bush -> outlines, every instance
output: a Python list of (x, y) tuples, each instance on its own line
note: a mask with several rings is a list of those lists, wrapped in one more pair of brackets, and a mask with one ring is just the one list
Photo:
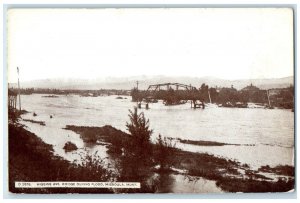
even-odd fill
[(76, 145), (73, 143), (69, 141), (70, 142), (65, 143), (65, 146), (62, 148), (67, 152), (73, 151), (78, 149)]
[(79, 177), (79, 181), (103, 181), (101, 182), (109, 181), (113, 181), (114, 179), (113, 173), (106, 168), (108, 167), (105, 163), (104, 159), (101, 158), (97, 153), (97, 152), (93, 154), (88, 154), (86, 151), (85, 154), (81, 154), (81, 159), (77, 165), (75, 160), (75, 162), (73, 162), (73, 167), (70, 174), (74, 177)]
[(167, 137), (162, 138), (162, 137), (159, 133), (159, 137), (157, 139), (156, 147), (155, 160), (159, 163), (160, 167), (160, 171), (165, 171), (169, 170), (172, 164), (171, 159), (172, 150), (175, 146), (175, 144), (172, 144), (171, 140), (166, 138)]

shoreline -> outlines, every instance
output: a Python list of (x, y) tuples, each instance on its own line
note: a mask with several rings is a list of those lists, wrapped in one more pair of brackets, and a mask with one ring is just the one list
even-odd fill
[(222, 146), (229, 145), (236, 146), (240, 146), (243, 144), (234, 144), (218, 142), (214, 141), (210, 141), (198, 140), (199, 141), (186, 139), (176, 138), (172, 138), (179, 141), (180, 143), (193, 145), (202, 146)]
[[(9, 191), (16, 193), (121, 193), (125, 191), (121, 190), (86, 188), (80, 189), (76, 188), (40, 189), (20, 189), (14, 188), (14, 181), (84, 181), (104, 181), (103, 177), (117, 181), (132, 181), (132, 179), (126, 179), (111, 173), (101, 161), (100, 156), (97, 163), (90, 163), (93, 167), (89, 169), (83, 163), (82, 167), (53, 154), (53, 149), (52, 145), (44, 143), (41, 138), (25, 129), (23, 125), (17, 123), (9, 123)], [(200, 153), (184, 151), (173, 146), (169, 148), (171, 156), (168, 159), (171, 167), (166, 170), (161, 170), (155, 167), (151, 167), (147, 173), (152, 174), (167, 176), (179, 174), (189, 177), (205, 179), (215, 181), (217, 187), (221, 188), (225, 192), (286, 192), (294, 189), (295, 183), (295, 171), (294, 166), (281, 166), (271, 167), (267, 165), (261, 167), (257, 170), (253, 170), (246, 164), (242, 164), (239, 162), (205, 153)], [(86, 143), (94, 144), (101, 142), (107, 144), (109, 158), (118, 163), (122, 158), (122, 144), (129, 143), (132, 138), (130, 134), (128, 134), (109, 125), (101, 127), (94, 127), (67, 125), (63, 129), (70, 130), (80, 135), (81, 139)], [(155, 193), (157, 190), (155, 185), (147, 186), (139, 190), (126, 190), (125, 193)], [(218, 146), (229, 145), (225, 143), (198, 141), (186, 140), (186, 142), (192, 142), (201, 146)], [(157, 143), (151, 143), (155, 155), (159, 150)], [(83, 161), (88, 160), (96, 160), (90, 157), (82, 157)], [(124, 170), (124, 168), (118, 168), (118, 170)], [(172, 138), (168, 140), (172, 143)], [(152, 163), (157, 166), (158, 163)]]
[[(109, 180), (104, 176), (109, 173), (100, 164), (97, 172), (94, 168), (87, 168), (68, 161), (60, 157), (53, 154), (53, 146), (42, 141), (41, 138), (25, 129), (24, 126), (17, 123), (8, 125), (9, 131), (8, 137), (9, 143), (8, 171), (9, 181), (9, 192), (16, 193), (42, 194), (61, 193), (113, 193), (110, 189), (84, 188), (14, 188), (14, 181), (37, 181), (41, 182), (46, 181), (94, 181)], [(93, 173), (93, 176), (89, 176), (89, 173)]]

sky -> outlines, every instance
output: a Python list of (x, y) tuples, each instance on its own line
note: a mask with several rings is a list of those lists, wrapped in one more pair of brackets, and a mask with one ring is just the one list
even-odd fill
[(191, 76), (196, 77), (212, 76), (224, 79), (230, 79), (279, 78), (293, 75), (293, 10), (285, 8), (234, 8), (190, 8), (170, 9), (10, 9), (7, 13), (7, 52), (8, 82), (17, 82), (17, 66), (20, 70), (20, 80), (26, 81), (43, 79), (62, 78), (70, 78), (93, 79), (109, 77), (125, 77), (141, 75)]

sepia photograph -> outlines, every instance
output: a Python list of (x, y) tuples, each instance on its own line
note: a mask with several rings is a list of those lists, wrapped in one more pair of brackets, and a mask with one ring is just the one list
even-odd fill
[(222, 8), (117, 8), (9, 8), (6, 12), (6, 51), (7, 103), (8, 177), (7, 190), (12, 194), (125, 194), (205, 194), (236, 193), (295, 193), (295, 146), (294, 29), (294, 11), (292, 7)]

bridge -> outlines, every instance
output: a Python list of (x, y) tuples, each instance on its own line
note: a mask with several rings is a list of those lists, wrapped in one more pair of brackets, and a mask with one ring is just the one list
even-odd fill
[(197, 88), (190, 85), (187, 85), (179, 83), (165, 83), (161, 84), (149, 85), (148, 89), (146, 90), (149, 91), (154, 91), (152, 90), (156, 91), (159, 90), (163, 87), (166, 87), (167, 89), (168, 90), (172, 88), (173, 90), (173, 88), (177, 90), (180, 90), (178, 89), (183, 88), (185, 90), (196, 90)]
[(149, 85), (146, 91), (139, 91), (138, 89), (134, 89), (132, 93), (133, 102), (134, 101), (138, 102), (138, 107), (142, 109), (142, 104), (145, 104), (145, 108), (148, 109), (149, 107), (149, 103), (155, 103), (159, 100), (163, 100), (165, 105), (177, 105), (187, 103), (189, 100), (191, 104), (191, 108), (205, 108), (204, 102), (204, 98), (209, 94), (208, 90), (208, 86), (203, 85), (198, 89), (192, 85), (188, 85), (179, 83), (162, 83), (160, 84)]

